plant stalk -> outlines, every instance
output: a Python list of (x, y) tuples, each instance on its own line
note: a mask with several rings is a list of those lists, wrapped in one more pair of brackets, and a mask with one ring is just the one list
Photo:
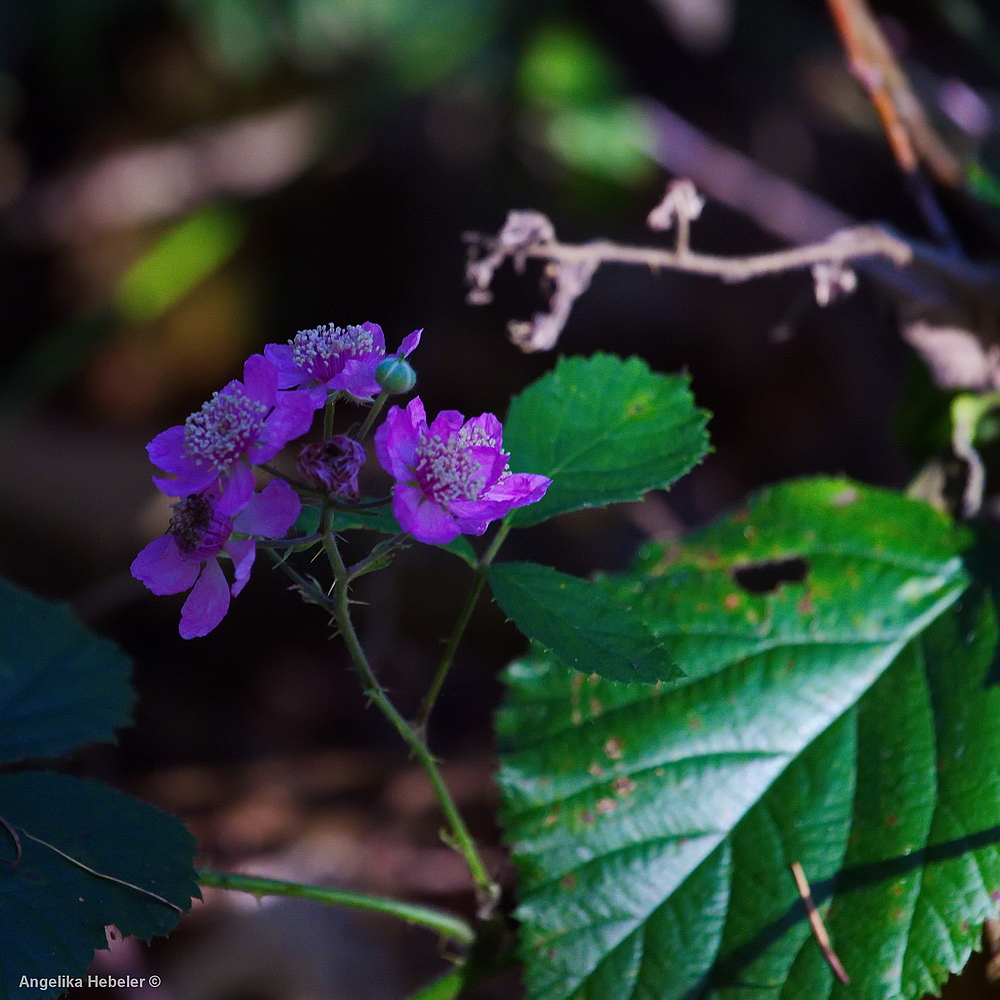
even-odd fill
[(256, 895), (276, 895), (308, 899), (328, 905), (342, 905), (394, 916), (408, 923), (426, 927), (464, 946), (472, 945), (475, 937), (473, 930), (465, 921), (436, 909), (371, 895), (328, 887), (202, 869), (197, 872), (199, 885), (250, 893)]

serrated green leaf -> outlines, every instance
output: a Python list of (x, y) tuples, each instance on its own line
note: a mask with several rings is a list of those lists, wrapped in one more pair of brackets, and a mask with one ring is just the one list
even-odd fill
[(512, 400), (504, 427), (504, 446), (510, 453), (512, 471), (548, 475), (553, 481), (542, 501), (513, 511), (512, 523), (517, 526), (531, 526), (566, 511), (638, 499), (651, 489), (666, 488), (700, 461), (708, 451), (707, 413), (695, 407), (686, 378), (655, 373), (639, 358), (624, 360), (611, 355), (597, 354), (589, 358), (564, 358), (548, 373)]
[(76, 619), (66, 605), (42, 599), (0, 580), (0, 765), (26, 759), (60, 756), (87, 742), (114, 740), (116, 729), (128, 723), (133, 694), (129, 682), (131, 663), (115, 644), (90, 632)]
[(624, 682), (652, 683), (677, 678), (679, 671), (662, 642), (654, 638), (644, 621), (625, 603), (596, 582), (589, 582), (534, 563), (505, 563), (492, 565), (487, 574), (495, 599), (504, 612), (528, 638), (544, 647), (565, 666)]
[[(179, 820), (100, 783), (41, 771), (0, 775), (0, 815), (18, 834), (24, 854), (18, 864), (0, 864), (0, 968), (2, 972), (2, 999), (41, 996), (43, 991), (20, 987), (21, 976), (44, 978), (83, 975), (97, 948), (107, 948), (105, 925), (114, 924), (123, 934), (146, 939), (169, 932), (199, 894), (193, 863), (195, 841)], [(0, 830), (3, 857), (12, 863), (16, 846), (8, 832)]]
[[(334, 527), (337, 532), (358, 529), (365, 529), (380, 533), (393, 535), (399, 533), (403, 530), (387, 505), (379, 508), (361, 509), (356, 511), (336, 510), (334, 517)], [(451, 542), (437, 546), (459, 557), (469, 565), (475, 567), (477, 563), (477, 556), (467, 537), (460, 535)]]
[[(948, 665), (931, 667), (928, 652), (958, 617), (950, 608), (967, 584), (947, 521), (922, 503), (839, 480), (808, 480), (775, 488), (679, 548), (649, 547), (635, 572), (617, 583), (656, 634), (667, 638), (686, 678), (672, 691), (586, 679), (537, 656), (509, 670), (511, 701), (500, 720), (505, 827), (520, 872), (522, 940), (530, 998), (628, 1000), (719, 990), (751, 996), (884, 996), (871, 985), (891, 967), (873, 929), (878, 910), (867, 923), (847, 909), (853, 891), (836, 898), (828, 916), (831, 930), (844, 926), (864, 951), (863, 988), (836, 985), (809, 931), (788, 865), (801, 862), (822, 908), (830, 901), (831, 878), (844, 864), (858, 876), (874, 877), (869, 858), (913, 865), (905, 851), (920, 850), (920, 809), (892, 828), (894, 840), (872, 838), (863, 823), (873, 801), (916, 797), (926, 778), (926, 722), (912, 668), (919, 644), (928, 678), (964, 669), (956, 655), (935, 654)], [(964, 793), (980, 804), (955, 827), (952, 798), (938, 810), (952, 817), (951, 842), (1000, 823), (996, 771), (969, 762), (986, 795), (965, 774)], [(935, 711), (934, 730), (970, 733), (965, 752), (976, 761), (994, 753), (992, 736), (956, 715), (958, 696), (945, 708), (924, 695)], [(968, 880), (950, 905), (969, 909), (969, 925), (982, 920), (991, 889), (978, 888), (968, 906)], [(887, 761), (875, 736), (886, 725), (903, 744), (898, 760)], [(966, 651), (966, 710), (985, 667)], [(960, 968), (962, 953), (956, 945), (939, 968)], [(925, 907), (928, 915), (946, 902), (941, 891)], [(923, 992), (911, 975), (901, 997)], [(911, 758), (914, 775), (890, 774)], [(860, 961), (845, 937), (843, 941), (851, 966)], [(962, 636), (982, 634), (971, 625)]]

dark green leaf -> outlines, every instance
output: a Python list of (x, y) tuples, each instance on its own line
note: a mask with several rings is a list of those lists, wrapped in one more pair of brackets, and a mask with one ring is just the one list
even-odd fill
[[(46, 978), (83, 975), (96, 949), (108, 947), (104, 926), (114, 924), (122, 934), (148, 939), (171, 930), (198, 892), (193, 865), (195, 842), (179, 820), (97, 782), (42, 771), (0, 775), (0, 815), (19, 835), (24, 854), (18, 865), (0, 863), (0, 966), (3, 972), (3, 998), (29, 998), (43, 993), (18, 986), (22, 976)], [(13, 862), (16, 844), (7, 832), (0, 830), (3, 857)]]
[(548, 475), (553, 481), (542, 501), (513, 511), (512, 524), (526, 527), (570, 510), (638, 499), (651, 489), (666, 488), (700, 461), (708, 449), (707, 412), (695, 408), (686, 378), (655, 373), (639, 358), (624, 360), (606, 354), (562, 359), (554, 369), (512, 400), (504, 430), (504, 446), (510, 453), (512, 471)]
[[(872, 985), (893, 975), (893, 946), (881, 951), (877, 922), (896, 918), (892, 886), (865, 919), (850, 907), (856, 884), (835, 899), (829, 918), (842, 959), (862, 986), (852, 993), (835, 983), (810, 933), (787, 865), (800, 860), (821, 906), (830, 902), (831, 877), (846, 863), (848, 877), (875, 881), (915, 871), (923, 888), (939, 879), (923, 908), (925, 926), (908, 944), (912, 970), (902, 979), (899, 996), (915, 997), (945, 970), (959, 968), (996, 887), (990, 860), (954, 859), (958, 872), (936, 877), (917, 852), (926, 842), (926, 803), (936, 801), (942, 829), (930, 842), (960, 853), (1000, 822), (996, 759), (995, 694), (969, 695), (981, 684), (993, 636), (976, 621), (959, 628), (952, 605), (967, 584), (947, 521), (920, 502), (838, 480), (810, 480), (762, 493), (749, 508), (702, 532), (681, 549), (649, 548), (635, 573), (617, 582), (656, 635), (667, 638), (686, 677), (674, 690), (587, 680), (538, 656), (510, 669), (511, 703), (502, 715), (504, 822), (520, 872), (522, 939), (530, 996), (549, 1000), (672, 997), (713, 988), (770, 996), (894, 996)], [(927, 705), (937, 732), (937, 791), (928, 776)], [(954, 767), (965, 801), (942, 797), (942, 763)], [(914, 666), (919, 662), (929, 682), (922, 690)], [(921, 981), (914, 971), (923, 959), (930, 970)], [(928, 922), (945, 912), (947, 931)], [(904, 885), (899, 905), (905, 917), (909, 889)], [(945, 694), (947, 675), (962, 693)], [(977, 862), (984, 882), (971, 888)]]
[(614, 680), (648, 683), (675, 678), (679, 672), (660, 641), (655, 639), (643, 621), (628, 605), (601, 586), (533, 563), (506, 563), (490, 566), (488, 577), (496, 601), (527, 637), (543, 646), (567, 666)]
[(131, 666), (127, 657), (111, 642), (88, 631), (75, 618), (66, 605), (44, 600), (0, 580), (0, 764), (31, 758), (60, 756), (89, 741), (113, 741), (116, 729), (128, 723), (133, 694), (128, 681)]

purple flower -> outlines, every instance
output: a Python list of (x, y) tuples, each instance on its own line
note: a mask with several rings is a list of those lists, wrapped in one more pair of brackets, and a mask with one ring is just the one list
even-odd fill
[(551, 480), (539, 474), (511, 474), (507, 465), (508, 455), (502, 451), (502, 427), (497, 417), (488, 413), (465, 421), (458, 411), (442, 411), (428, 427), (422, 401), (417, 396), (404, 409), (393, 406), (375, 436), (376, 455), (383, 468), (398, 481), (393, 490), (392, 510), (403, 529), (419, 540), (431, 544), (447, 543), (462, 533), (481, 535), (491, 521), (505, 516), (513, 508), (536, 502), (543, 497)]
[(326, 441), (306, 444), (301, 450), (296, 462), (297, 470), (308, 483), (326, 490), (330, 494), (339, 495), (356, 502), (359, 497), (358, 475), (366, 459), (365, 448), (357, 441), (344, 435), (335, 435)]
[[(339, 327), (328, 323), (313, 329), (300, 331), (288, 344), (274, 344), (265, 346), (265, 355), (280, 370), (280, 388), (308, 386), (317, 408), (325, 403), (327, 392), (343, 390), (359, 400), (368, 400), (382, 390), (375, 376), (375, 370), (386, 356), (384, 335), (379, 325), (367, 322), (357, 326)], [(397, 355), (407, 357), (418, 345), (422, 330), (416, 330), (404, 338)]]
[(247, 506), (253, 494), (254, 481), (251, 466), (269, 461), (291, 440), (302, 435), (309, 429), (316, 408), (306, 392), (280, 392), (278, 368), (260, 354), (249, 357), (244, 367), (244, 382), (232, 381), (185, 421), (159, 434), (146, 448), (153, 464), (175, 478), (154, 478), (154, 482), (166, 495), (180, 497), (200, 493), (221, 478), (221, 497), (217, 506), (221, 514), (233, 516)]
[[(188, 639), (205, 635), (218, 625), (228, 610), (231, 595), (237, 596), (248, 580), (255, 556), (254, 539), (232, 540), (233, 531), (266, 538), (281, 538), (296, 520), (301, 507), (299, 497), (281, 480), (274, 480), (249, 501), (244, 511), (233, 519), (221, 513), (217, 486), (186, 496), (173, 505), (174, 512), (167, 533), (146, 546), (131, 564), (131, 574), (156, 595), (176, 594), (191, 588), (191, 592), (183, 605), (179, 629), (181, 637)], [(229, 587), (217, 557), (223, 550), (232, 558), (235, 571), (234, 583)]]

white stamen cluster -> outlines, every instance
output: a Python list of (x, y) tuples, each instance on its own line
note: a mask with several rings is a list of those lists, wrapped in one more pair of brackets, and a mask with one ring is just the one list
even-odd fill
[(238, 391), (228, 393), (216, 392), (210, 401), (206, 402), (199, 411), (189, 416), (184, 425), (184, 448), (188, 455), (199, 461), (204, 460), (219, 468), (226, 468), (243, 455), (257, 438), (269, 408), (265, 403), (252, 399)]
[(314, 329), (301, 331), (290, 341), (294, 363), (301, 369), (321, 380), (325, 377), (331, 377), (338, 372), (331, 372), (327, 375), (317, 367), (343, 355), (360, 356), (375, 350), (375, 342), (372, 333), (359, 326), (338, 327), (332, 324), (326, 324)]
[(416, 470), (421, 484), (426, 492), (438, 501), (477, 499), (485, 485), (485, 478), (476, 461), (468, 451), (469, 447), (460, 434), (444, 438), (438, 435), (426, 437), (417, 447)]

